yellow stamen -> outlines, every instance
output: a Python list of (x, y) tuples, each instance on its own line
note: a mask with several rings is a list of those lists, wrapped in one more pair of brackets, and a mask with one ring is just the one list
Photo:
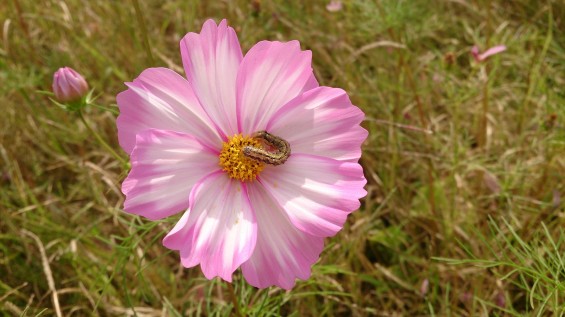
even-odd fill
[(223, 146), (219, 156), (219, 164), (230, 177), (243, 181), (254, 181), (266, 165), (262, 162), (253, 160), (243, 155), (243, 148), (246, 146), (251, 146), (257, 148), (261, 148), (262, 146), (260, 141), (251, 137), (238, 134), (229, 138), (228, 141), (223, 143)]

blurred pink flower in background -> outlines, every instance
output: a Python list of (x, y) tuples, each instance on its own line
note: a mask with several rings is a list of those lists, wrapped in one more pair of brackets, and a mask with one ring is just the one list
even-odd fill
[(53, 81), (52, 88), (56, 98), (60, 102), (69, 102), (78, 100), (82, 98), (88, 94), (89, 87), (85, 79), (77, 72), (69, 67), (64, 67), (59, 69), (54, 73), (53, 77)]
[(500, 290), (500, 292), (499, 290), (495, 296), (495, 304), (499, 307), (503, 308), (506, 307), (506, 300), (505, 296), (504, 291)]
[(326, 9), (330, 12), (336, 12), (342, 10), (343, 6), (341, 1), (337, 0), (333, 0), (328, 4), (326, 5)]
[(208, 19), (199, 33), (188, 33), (180, 42), (182, 60), (187, 79), (166, 68), (151, 68), (144, 71), (132, 82), (126, 83), (128, 89), (117, 96), (120, 114), (117, 120), (120, 146), (131, 156), (132, 169), (121, 187), (126, 197), (124, 210), (153, 219), (160, 219), (187, 210), (163, 241), (164, 246), (179, 251), (182, 264), (186, 267), (200, 266), (207, 279), (217, 276), (231, 282), (233, 272), (240, 266), (246, 280), (252, 285), (262, 288), (274, 285), (289, 289), (294, 286), (296, 278), (307, 279), (324, 246), (324, 238), (335, 235), (343, 226), (349, 213), (359, 208), (359, 199), (366, 195), (363, 169), (358, 163), (361, 153), (360, 146), (369, 133), (360, 126), (365, 114), (351, 103), (345, 91), (335, 88), (319, 86), (312, 71), (310, 51), (302, 51), (298, 42), (260, 41), (243, 56), (236, 33), (224, 19), (219, 25)]
[(481, 62), (485, 60), (491, 56), (502, 52), (506, 50), (506, 46), (502, 45), (498, 45), (491, 48), (482, 53), (480, 53), (478, 46), (473, 46), (472, 50), (471, 48), (471, 53), (476, 62)]
[(428, 280), (427, 278), (423, 280), (420, 286), (420, 294), (423, 298), (424, 297), (428, 294), (429, 290), (430, 283), (429, 282), (429, 278)]

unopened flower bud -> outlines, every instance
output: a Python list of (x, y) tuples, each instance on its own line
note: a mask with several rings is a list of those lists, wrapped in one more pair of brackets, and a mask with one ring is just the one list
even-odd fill
[(84, 78), (78, 73), (70, 67), (63, 67), (56, 71), (53, 76), (53, 83), (52, 87), (56, 98), (59, 102), (70, 102), (78, 100), (82, 98), (87, 95), (88, 91), (88, 85)]

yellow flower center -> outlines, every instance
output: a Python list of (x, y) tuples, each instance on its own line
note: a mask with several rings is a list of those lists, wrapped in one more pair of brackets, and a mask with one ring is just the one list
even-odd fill
[(219, 164), (226, 173), (232, 178), (242, 181), (253, 181), (265, 167), (265, 163), (248, 158), (243, 153), (243, 147), (250, 146), (256, 148), (262, 148), (262, 145), (260, 141), (249, 136), (245, 136), (238, 134), (229, 138), (228, 141), (223, 143), (223, 146), (219, 156)]

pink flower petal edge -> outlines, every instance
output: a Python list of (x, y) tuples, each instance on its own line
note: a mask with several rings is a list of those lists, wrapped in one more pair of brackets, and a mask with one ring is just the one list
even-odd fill
[(218, 170), (217, 159), (217, 152), (207, 147), (191, 135), (176, 132), (150, 129), (137, 134), (136, 145), (131, 155), (132, 169), (122, 184), (122, 190), (126, 197), (124, 208), (127, 212), (143, 216), (153, 220), (164, 218), (170, 216), (188, 208), (189, 204), (189, 193), (198, 180), (213, 170)]
[(293, 154), (284, 165), (273, 168), (266, 168), (260, 176), (260, 181), (266, 189), (286, 212), (290, 220), (296, 227), (304, 232), (314, 236), (325, 237), (332, 236), (342, 229), (348, 214), (359, 208), (360, 204), (359, 199), (365, 196), (366, 192), (363, 188), (366, 183), (361, 166), (357, 163), (339, 161), (325, 157), (302, 154)]
[(230, 179), (224, 172), (215, 172), (200, 180), (190, 193), (190, 207), (169, 234), (164, 238), (163, 243), (167, 248), (180, 251), (182, 265), (186, 267), (192, 267), (200, 263), (204, 275), (209, 279), (218, 276), (227, 281), (231, 282), (233, 272), (243, 263), (249, 259), (255, 247), (257, 236), (257, 225), (247, 193), (246, 184)]
[(263, 288), (275, 285), (288, 290), (294, 287), (297, 278), (305, 280), (310, 277), (312, 265), (317, 261), (324, 246), (323, 238), (312, 236), (297, 229), (290, 221), (283, 208), (276, 202), (265, 188), (259, 183), (249, 184), (248, 191), (251, 203), (256, 211), (258, 232), (256, 246), (251, 258), (242, 265), (242, 271), (245, 278), (252, 286)]
[(227, 22), (224, 18), (218, 26), (213, 20), (207, 20), (204, 24), (200, 33), (188, 33), (180, 42), (182, 61), (188, 80), (198, 99), (210, 117), (221, 129), (223, 138), (237, 133), (237, 121), (235, 101), (236, 97), (236, 77), (243, 57), (237, 36), (233, 28), (227, 26)]
[(208, 146), (220, 150), (222, 141), (216, 126), (203, 110), (192, 89), (185, 79), (170, 69), (162, 68), (149, 68), (144, 71), (132, 82), (126, 84), (129, 88), (117, 95), (117, 101), (120, 111), (117, 121), (119, 143), (129, 155), (134, 148), (137, 134), (148, 129), (157, 129), (177, 131), (193, 135)]
[(361, 154), (361, 145), (369, 133), (359, 125), (364, 118), (364, 113), (358, 108), (353, 106), (346, 93), (342, 89), (327, 87), (319, 87), (310, 90), (296, 97), (280, 109), (267, 124), (266, 130), (285, 139), (292, 144), (292, 153), (299, 153), (323, 156), (346, 161), (357, 162)]
[(268, 122), (277, 111), (285, 104), (301, 93), (307, 85), (312, 86), (316, 84), (312, 82), (311, 51), (301, 51), (299, 43), (295, 41), (285, 43), (277, 42), (262, 41), (253, 46), (243, 59), (240, 68), (237, 78), (237, 104), (238, 126), (240, 132), (248, 135), (260, 130), (264, 130)]

